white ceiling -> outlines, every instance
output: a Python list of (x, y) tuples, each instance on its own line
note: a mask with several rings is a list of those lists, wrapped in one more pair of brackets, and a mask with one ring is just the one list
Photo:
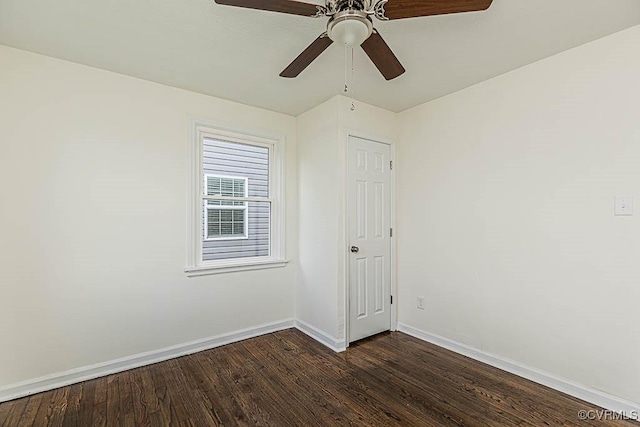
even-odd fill
[[(326, 19), (316, 19), (221, 6), (209, 0), (0, 0), (0, 44), (11, 46), (169, 85), (290, 114), (297, 115), (342, 91), (344, 78), (344, 48), (334, 45), (296, 79), (282, 79), (277, 74), (325, 29)], [(640, 23), (640, 0), (495, 0), (490, 10), (482, 12), (383, 22), (375, 21), (376, 26), (406, 68), (407, 74), (387, 83), (360, 49), (355, 52), (355, 81), (350, 86), (356, 99), (394, 111), (401, 111), (554, 54)]]

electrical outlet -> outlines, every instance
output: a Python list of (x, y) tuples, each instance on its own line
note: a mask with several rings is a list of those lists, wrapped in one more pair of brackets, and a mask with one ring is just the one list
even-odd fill
[(423, 310), (425, 309), (425, 297), (419, 297), (421, 296), (417, 297), (417, 308)]

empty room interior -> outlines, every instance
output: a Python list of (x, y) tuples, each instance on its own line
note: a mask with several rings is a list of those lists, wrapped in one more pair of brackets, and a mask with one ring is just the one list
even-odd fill
[(640, 0), (159, 0), (0, 0), (0, 426), (214, 426), (525, 426), (640, 425)]

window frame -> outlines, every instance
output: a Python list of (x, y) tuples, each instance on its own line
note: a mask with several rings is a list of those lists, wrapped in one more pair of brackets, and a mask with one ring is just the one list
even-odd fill
[[(190, 277), (230, 272), (281, 267), (286, 266), (285, 237), (284, 217), (285, 211), (285, 175), (284, 171), (285, 145), (284, 134), (245, 128), (234, 127), (198, 118), (191, 118), (187, 152), (188, 159), (187, 176), (187, 248), (185, 272)], [(204, 196), (203, 143), (205, 138), (209, 138), (269, 148), (269, 197), (263, 198), (229, 198), (238, 201), (254, 202), (258, 199), (270, 203), (270, 256), (251, 257), (206, 261), (202, 260), (202, 250), (205, 234), (203, 214), (203, 203), (207, 200)]]
[(233, 176), (203, 173), (203, 189), (207, 188), (209, 177), (224, 179), (244, 180), (244, 191), (245, 197), (236, 201), (243, 201), (244, 205), (240, 206), (220, 205), (221, 206), (210, 205), (206, 202), (211, 199), (202, 198), (203, 208), (207, 213), (209, 209), (226, 210), (244, 210), (244, 228), (242, 236), (210, 237), (208, 237), (208, 216), (207, 214), (203, 215), (203, 241), (215, 241), (238, 240), (249, 240), (249, 227), (248, 202), (244, 200), (248, 194), (248, 178), (240, 176)]

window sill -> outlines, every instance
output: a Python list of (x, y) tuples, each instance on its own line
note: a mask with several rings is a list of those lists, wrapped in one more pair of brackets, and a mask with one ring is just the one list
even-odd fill
[(249, 261), (245, 260), (241, 261), (232, 261), (214, 265), (196, 266), (185, 267), (184, 270), (188, 277), (195, 277), (209, 275), (236, 272), (286, 267), (289, 261), (288, 259), (270, 259), (268, 260), (261, 260)]

